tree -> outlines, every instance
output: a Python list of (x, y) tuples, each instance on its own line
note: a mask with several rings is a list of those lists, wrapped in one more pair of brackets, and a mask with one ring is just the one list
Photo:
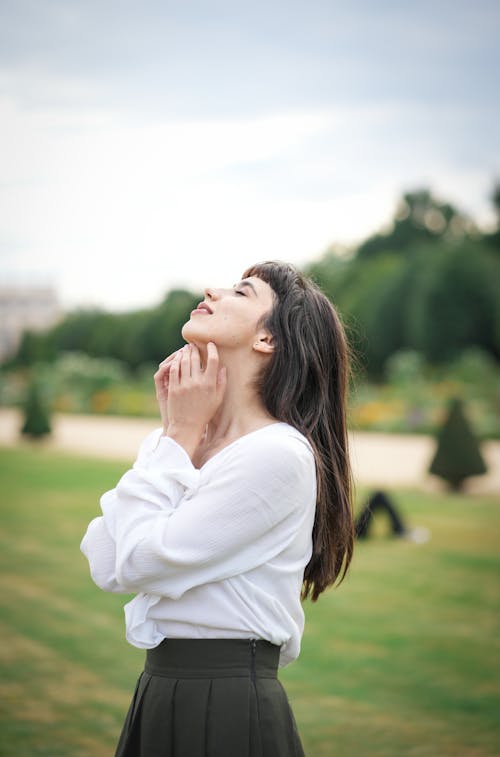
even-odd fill
[(39, 378), (35, 374), (30, 381), (24, 406), (24, 423), (21, 430), (21, 434), (38, 439), (50, 433), (51, 429), (49, 411), (42, 383)]
[(465, 236), (461, 240), (436, 236), (433, 240), (406, 248), (404, 252), (381, 252), (365, 257), (359, 255), (339, 258), (330, 251), (321, 259), (306, 267), (305, 272), (313, 277), (340, 312), (347, 327), (351, 343), (359, 362), (373, 379), (383, 377), (386, 361), (396, 352), (403, 350), (418, 350), (431, 365), (455, 359), (465, 349), (477, 347), (500, 359), (500, 262), (485, 240)]
[(50, 332), (43, 332), (39, 331), (25, 330), (22, 335), (20, 342), (15, 355), (6, 364), (16, 366), (30, 366), (37, 362), (46, 361), (52, 361), (56, 355), (56, 351), (54, 346), (50, 337)]
[(500, 182), (497, 182), (494, 187), (492, 192), (491, 199), (493, 205), (497, 216), (497, 227), (500, 227)]
[(122, 313), (112, 313), (99, 310), (77, 310), (70, 313), (50, 331), (39, 334), (26, 333), (15, 358), (11, 361), (13, 365), (33, 365), (36, 361), (53, 359), (63, 352), (84, 353), (92, 357), (112, 358), (122, 361), (135, 370), (143, 363), (158, 363), (182, 345), (181, 328), (188, 319), (191, 311), (203, 296), (179, 289), (170, 291), (162, 302), (156, 307)]
[(429, 468), (429, 472), (444, 479), (452, 489), (457, 490), (461, 489), (466, 478), (471, 476), (484, 474), (487, 469), (481, 453), (478, 441), (465, 415), (462, 400), (454, 399), (450, 404), (448, 414), (438, 434), (436, 452)]
[(408, 297), (406, 313), (401, 314), (406, 318), (407, 346), (422, 352), (431, 363), (442, 363), (455, 358), (465, 349), (472, 346), (478, 346), (500, 358), (500, 347), (498, 329), (500, 309), (498, 298), (498, 289), (500, 285), (500, 266), (483, 243), (468, 241), (457, 244), (441, 244), (434, 252), (425, 249), (416, 261), (413, 288)]
[(339, 311), (343, 319), (358, 366), (365, 368), (374, 376), (381, 376), (383, 364), (386, 357), (401, 346), (399, 333), (404, 320), (398, 312), (398, 317), (385, 320), (384, 306), (387, 301), (388, 292), (399, 278), (404, 261), (394, 254), (389, 254), (362, 261), (356, 259), (338, 261), (332, 260), (329, 255), (324, 261), (313, 264), (306, 269), (306, 273), (314, 279)]
[(491, 196), (491, 202), (492, 202), (496, 217), (496, 229), (490, 234), (486, 235), (485, 239), (494, 251), (498, 253), (500, 252), (500, 181), (497, 181), (493, 189)]
[(188, 291), (179, 289), (170, 291), (162, 303), (151, 313), (151, 317), (144, 332), (144, 338), (147, 345), (147, 351), (148, 361), (159, 363), (166, 357), (184, 344), (181, 334), (182, 327), (189, 319), (190, 313), (203, 297)]
[(358, 259), (366, 259), (382, 253), (393, 252), (404, 253), (416, 245), (429, 245), (441, 239), (459, 239), (469, 236), (475, 229), (469, 218), (449, 203), (440, 202), (426, 188), (407, 193), (400, 199), (388, 231), (378, 233), (368, 238), (358, 247), (357, 254)]

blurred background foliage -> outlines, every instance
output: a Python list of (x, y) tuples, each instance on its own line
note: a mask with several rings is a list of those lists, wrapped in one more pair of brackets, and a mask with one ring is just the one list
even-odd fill
[[(403, 194), (389, 225), (351, 250), (329, 248), (321, 258), (304, 266), (304, 272), (313, 278), (336, 306), (344, 319), (353, 349), (355, 366), (350, 414), (352, 428), (404, 432), (434, 432), (442, 420), (449, 399), (457, 397), (465, 401), (469, 417), (479, 437), (500, 437), (500, 184), (491, 193), (498, 224), (489, 234), (479, 230), (471, 219), (449, 203), (441, 202), (425, 189)], [(34, 370), (42, 377), (55, 411), (139, 415), (157, 415), (152, 379), (157, 364), (182, 344), (181, 327), (202, 295), (178, 289), (170, 291), (158, 306), (133, 312), (111, 313), (99, 310), (79, 310), (69, 313), (56, 326), (45, 332), (25, 332), (16, 354), (0, 368), (0, 404), (21, 405)]]

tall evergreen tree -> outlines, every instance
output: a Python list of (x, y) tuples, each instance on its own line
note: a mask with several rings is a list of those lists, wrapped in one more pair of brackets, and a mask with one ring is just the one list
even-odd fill
[(454, 399), (450, 404), (449, 411), (443, 425), (438, 433), (436, 453), (429, 468), (429, 472), (444, 479), (452, 489), (457, 490), (461, 489), (466, 478), (486, 473), (487, 469), (481, 453), (479, 443), (465, 415), (462, 400)]
[(51, 431), (49, 410), (40, 381), (37, 377), (33, 377), (30, 382), (24, 406), (24, 423), (21, 430), (21, 434), (35, 438), (40, 438), (50, 433)]

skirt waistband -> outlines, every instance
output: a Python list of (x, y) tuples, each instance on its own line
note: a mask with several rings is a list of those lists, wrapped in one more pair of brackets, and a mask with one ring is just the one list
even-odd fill
[(280, 648), (267, 641), (250, 639), (175, 639), (164, 639), (157, 647), (147, 650), (145, 668), (145, 672), (151, 675), (173, 678), (218, 678), (255, 676), (261, 678), (276, 678), (279, 661)]

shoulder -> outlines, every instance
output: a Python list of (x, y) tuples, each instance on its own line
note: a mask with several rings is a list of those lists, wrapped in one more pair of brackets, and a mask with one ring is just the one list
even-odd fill
[(315, 457), (310, 443), (304, 435), (292, 426), (284, 422), (276, 422), (260, 429), (244, 438), (256, 449), (261, 450), (274, 451), (278, 454), (285, 453), (308, 459)]
[(307, 438), (293, 427), (285, 423), (275, 423), (258, 430), (240, 439), (239, 444), (234, 447), (235, 457), (239, 462), (244, 463), (249, 475), (256, 477), (260, 474), (264, 478), (272, 476), (282, 478), (286, 476), (288, 480), (309, 479), (315, 475), (315, 463), (313, 450)]
[(274, 517), (280, 514), (287, 516), (294, 512), (303, 513), (316, 503), (316, 471), (315, 460), (312, 448), (306, 437), (288, 424), (280, 423), (263, 428), (243, 441), (238, 450), (240, 460), (241, 482), (246, 490), (257, 496), (260, 502), (266, 504)]

